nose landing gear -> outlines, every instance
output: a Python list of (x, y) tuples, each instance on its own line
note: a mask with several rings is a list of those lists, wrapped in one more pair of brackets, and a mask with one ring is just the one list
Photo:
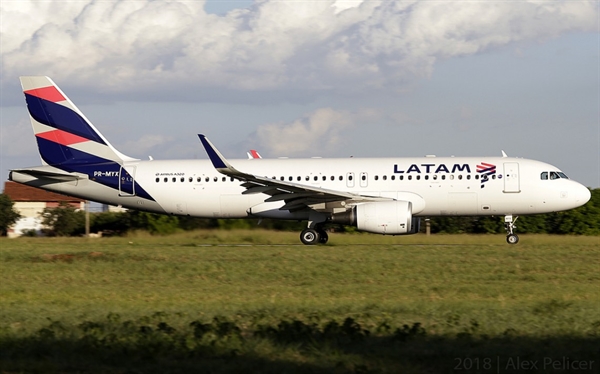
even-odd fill
[(507, 232), (507, 236), (506, 239), (508, 244), (517, 244), (519, 240), (519, 238), (513, 231), (516, 227), (514, 224), (518, 218), (519, 217), (515, 215), (514, 220), (512, 215), (506, 215), (505, 218), (505, 228)]

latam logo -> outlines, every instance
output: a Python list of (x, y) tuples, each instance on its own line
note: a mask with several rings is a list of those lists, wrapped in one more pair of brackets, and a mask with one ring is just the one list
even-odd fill
[(484, 188), (487, 181), (493, 178), (495, 179), (496, 177), (496, 165), (491, 164), (482, 162), (481, 164), (477, 165), (477, 172), (481, 175), (480, 180), (481, 181), (480, 188)]
[(440, 164), (413, 164), (406, 170), (399, 170), (398, 164), (394, 164), (394, 173), (401, 173), (399, 174), (408, 173), (423, 173), (421, 172), (430, 173), (449, 173), (464, 172), (469, 173), (471, 172), (470, 168), (468, 164), (456, 164), (452, 165)]

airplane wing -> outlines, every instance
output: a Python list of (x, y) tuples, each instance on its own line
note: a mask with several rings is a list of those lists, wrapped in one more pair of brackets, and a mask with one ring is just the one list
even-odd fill
[(215, 169), (222, 174), (232, 177), (243, 182), (242, 186), (246, 188), (243, 194), (263, 193), (271, 196), (264, 201), (266, 202), (283, 201), (286, 203), (279, 209), (293, 211), (303, 209), (317, 204), (333, 202), (344, 202), (347, 204), (353, 204), (364, 202), (394, 200), (391, 198), (368, 196), (341, 191), (327, 189), (264, 177), (242, 172), (236, 169), (229, 163), (209, 140), (203, 135), (199, 133), (199, 137)]

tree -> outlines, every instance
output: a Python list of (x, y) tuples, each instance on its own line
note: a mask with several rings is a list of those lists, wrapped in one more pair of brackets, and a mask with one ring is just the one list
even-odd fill
[(14, 203), (7, 194), (0, 194), (0, 233), (3, 237), (7, 234), (8, 228), (16, 222), (21, 216), (13, 207)]
[(81, 234), (85, 231), (85, 213), (82, 211), (78, 211), (72, 206), (62, 201), (57, 208), (45, 208), (42, 213), (43, 220), (42, 222), (48, 229), (45, 230), (48, 235), (53, 236), (71, 236)]

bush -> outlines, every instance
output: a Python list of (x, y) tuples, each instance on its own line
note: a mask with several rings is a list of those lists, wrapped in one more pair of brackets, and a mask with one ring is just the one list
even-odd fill
[(153, 234), (165, 235), (174, 233), (179, 230), (179, 221), (177, 217), (168, 215), (143, 212), (139, 211), (129, 211), (125, 214), (129, 217), (129, 229), (133, 229), (146, 230)]

